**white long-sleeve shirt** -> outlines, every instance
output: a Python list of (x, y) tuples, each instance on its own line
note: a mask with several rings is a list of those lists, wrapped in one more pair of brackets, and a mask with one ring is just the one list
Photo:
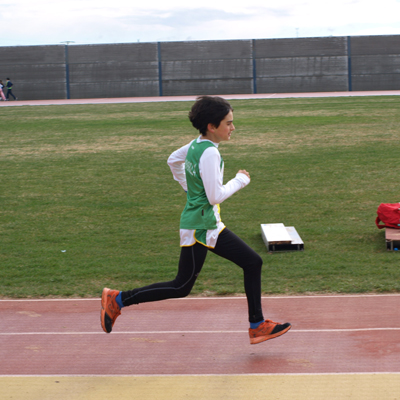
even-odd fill
[[(213, 146), (206, 149), (201, 156), (199, 163), (199, 168), (204, 187), (209, 203), (214, 206), (219, 208), (219, 204), (250, 183), (250, 179), (244, 173), (237, 173), (235, 178), (231, 180), (224, 186), (223, 179), (224, 165), (221, 169), (221, 157), (217, 148), (219, 144), (213, 143), (216, 147)], [(188, 150), (191, 143), (190, 143), (173, 152), (168, 159), (168, 164), (172, 172), (174, 178), (182, 187), (187, 192), (187, 187), (185, 169), (185, 161)], [(218, 217), (217, 225), (217, 229), (208, 231), (207, 234), (207, 246), (214, 248), (219, 234), (226, 227)], [(194, 235), (195, 230), (180, 229), (181, 246), (192, 246), (196, 241)], [(203, 141), (209, 139), (203, 139), (201, 135), (196, 141)]]

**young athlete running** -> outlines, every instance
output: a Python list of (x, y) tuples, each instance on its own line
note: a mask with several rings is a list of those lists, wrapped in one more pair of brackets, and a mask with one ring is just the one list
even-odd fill
[(229, 141), (235, 128), (233, 122), (233, 109), (227, 101), (219, 97), (201, 96), (197, 100), (189, 113), (189, 118), (193, 126), (201, 133), (199, 137), (171, 154), (168, 161), (174, 178), (187, 193), (187, 202), (180, 219), (180, 241), (181, 251), (178, 272), (174, 281), (156, 283), (151, 285), (126, 291), (103, 289), (101, 303), (101, 324), (104, 331), (110, 333), (117, 317), (121, 314), (121, 308), (134, 304), (188, 296), (204, 264), (208, 250), (235, 263), (243, 269), (245, 293), (247, 298), (250, 327), (249, 329), (250, 343), (255, 344), (277, 337), (287, 332), (291, 327), (290, 323), (277, 323), (270, 320), (264, 320), (261, 303), (261, 278), (262, 260), (260, 256), (221, 222), (219, 211), (219, 204), (250, 183), (250, 174), (245, 170), (239, 170), (235, 177), (224, 185), (223, 181), (224, 163), (218, 149), (219, 143), (223, 141)]

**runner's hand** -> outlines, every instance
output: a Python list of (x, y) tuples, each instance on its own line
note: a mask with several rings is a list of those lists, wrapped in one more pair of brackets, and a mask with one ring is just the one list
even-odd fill
[(239, 170), (238, 173), (242, 173), (245, 174), (250, 180), (250, 174), (245, 170)]

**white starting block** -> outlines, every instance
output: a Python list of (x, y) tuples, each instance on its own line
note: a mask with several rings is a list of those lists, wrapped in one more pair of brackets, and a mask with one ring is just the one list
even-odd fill
[(281, 251), (298, 250), (304, 250), (304, 244), (302, 240), (294, 227), (285, 227), (283, 223), (276, 223), (272, 224), (261, 224), (261, 231), (263, 240), (266, 245), (269, 252)]

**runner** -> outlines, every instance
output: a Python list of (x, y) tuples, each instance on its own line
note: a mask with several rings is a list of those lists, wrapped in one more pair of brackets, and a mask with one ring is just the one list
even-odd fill
[(224, 163), (218, 149), (220, 142), (229, 141), (234, 130), (232, 106), (224, 99), (219, 97), (201, 96), (196, 101), (189, 114), (189, 118), (195, 128), (199, 130), (200, 136), (171, 154), (168, 160), (173, 176), (187, 193), (187, 202), (181, 216), (180, 227), (180, 238), (181, 252), (177, 276), (173, 281), (157, 283), (144, 287), (126, 291), (103, 289), (101, 304), (101, 324), (104, 331), (110, 333), (117, 317), (121, 314), (121, 308), (135, 304), (184, 297), (190, 294), (192, 288), (203, 266), (208, 250), (235, 263), (243, 269), (245, 290), (248, 306), (250, 344), (256, 344), (280, 336), (292, 328), (290, 323), (277, 323), (270, 320), (264, 320), (261, 303), (261, 278), (262, 258), (242, 240), (227, 228), (220, 219), (219, 204), (250, 183), (250, 174), (245, 170), (239, 170), (235, 177), (223, 186)]

